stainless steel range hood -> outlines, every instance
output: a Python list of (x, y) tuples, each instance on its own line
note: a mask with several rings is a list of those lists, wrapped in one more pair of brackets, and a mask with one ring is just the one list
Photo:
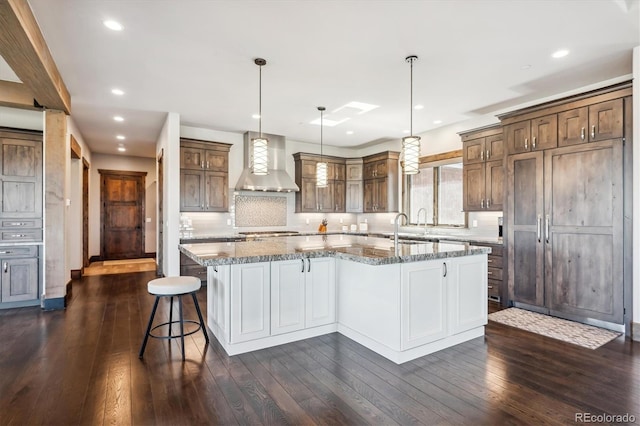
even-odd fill
[(263, 176), (253, 174), (250, 169), (251, 143), (251, 139), (259, 136), (258, 132), (251, 132), (249, 131), (244, 134), (244, 168), (235, 187), (236, 190), (266, 191), (279, 192), (286, 192), (299, 191), (299, 188), (294, 181), (287, 173), (285, 169), (286, 160), (285, 145), (285, 137), (280, 135), (275, 135), (263, 133), (262, 135), (268, 139), (268, 174)]

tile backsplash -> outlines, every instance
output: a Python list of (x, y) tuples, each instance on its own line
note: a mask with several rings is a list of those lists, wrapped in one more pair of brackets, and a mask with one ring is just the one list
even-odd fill
[(259, 196), (235, 195), (235, 226), (240, 227), (287, 226), (287, 198), (284, 196)]

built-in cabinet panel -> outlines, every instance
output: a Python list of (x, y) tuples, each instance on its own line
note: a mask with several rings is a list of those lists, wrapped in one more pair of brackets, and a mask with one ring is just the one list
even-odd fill
[(542, 116), (531, 120), (527, 120), (511, 124), (505, 127), (505, 131), (508, 153), (511, 154), (547, 149), (556, 147), (558, 143), (558, 125), (556, 113), (550, 115)]
[(306, 263), (304, 258), (292, 260), (271, 262), (271, 334), (273, 335), (285, 333), (303, 329), (305, 326), (305, 277)]
[(231, 327), (230, 342), (236, 343), (270, 336), (270, 262), (256, 263), (232, 265), (231, 270)]
[(0, 177), (0, 202), (0, 218), (42, 218), (42, 143), (38, 141), (0, 137), (1, 158), (2, 166)]
[(228, 211), (228, 155), (231, 145), (215, 142), (198, 141), (182, 138), (180, 151), (181, 155), (180, 190), (180, 211), (189, 212), (221, 212)]
[(336, 322), (336, 284), (335, 259), (331, 258), (314, 258), (308, 260), (307, 270), (305, 274), (305, 328), (321, 326)]
[[(300, 189), (295, 195), (295, 209), (296, 213), (307, 212), (322, 212), (326, 213), (345, 212), (346, 198), (346, 190), (345, 181), (347, 172), (346, 169), (345, 159), (337, 157), (303, 153), (297, 153), (292, 156), (294, 156), (295, 166), (295, 181)], [(317, 187), (316, 174), (316, 164), (321, 160), (327, 163), (328, 186), (324, 187)]]
[(446, 277), (451, 301), (450, 306), (450, 334), (457, 334), (467, 330), (486, 325), (487, 321), (487, 277), (487, 264), (482, 256), (466, 256), (452, 259), (446, 263)]
[(503, 131), (501, 126), (493, 126), (460, 133), (463, 143), (463, 211), (499, 211), (503, 210), (504, 186), (504, 175), (503, 158), (504, 154)]
[(18, 248), (0, 248), (0, 264), (2, 268), (1, 276), (0, 280), (1, 284), (1, 296), (0, 301), (3, 303), (33, 300), (38, 298), (38, 285), (39, 267), (38, 250), (37, 246), (22, 246)]
[(399, 175), (398, 171), (399, 161), (399, 152), (386, 151), (381, 153), (363, 157), (363, 169), (364, 183), (363, 208), (365, 213), (386, 212), (397, 212), (399, 204), (398, 186), (399, 182)]

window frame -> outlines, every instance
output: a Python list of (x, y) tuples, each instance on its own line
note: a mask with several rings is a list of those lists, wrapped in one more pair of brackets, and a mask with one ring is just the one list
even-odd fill
[[(440, 172), (439, 167), (451, 164), (463, 163), (463, 155), (462, 150), (456, 150), (438, 154), (420, 157), (419, 162), (419, 170), (433, 167), (433, 180), (434, 184), (433, 193), (433, 215), (434, 219), (433, 224), (427, 224), (428, 227), (437, 228), (437, 227), (456, 228), (468, 228), (468, 212), (463, 211), (464, 217), (464, 224), (440, 224), (438, 220), (439, 210)], [(410, 198), (411, 190), (411, 175), (405, 175), (403, 181), (403, 203), (404, 211), (409, 213), (411, 217), (411, 202)], [(410, 217), (408, 223), (414, 226), (418, 226), (418, 222), (412, 222)]]

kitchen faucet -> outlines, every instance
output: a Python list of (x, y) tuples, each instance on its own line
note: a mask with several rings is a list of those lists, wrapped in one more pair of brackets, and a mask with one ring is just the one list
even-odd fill
[(420, 214), (423, 210), (424, 212), (424, 217), (425, 215), (424, 224), (424, 230), (425, 236), (427, 233), (427, 212), (425, 208), (423, 207), (419, 209), (417, 213), (417, 221), (416, 226), (419, 226), (420, 224)]
[(408, 222), (408, 218), (406, 214), (404, 213), (398, 213), (395, 218), (394, 221), (394, 240), (397, 244), (398, 237), (399, 225), (399, 218), (404, 217), (405, 219), (405, 224), (409, 223)]

